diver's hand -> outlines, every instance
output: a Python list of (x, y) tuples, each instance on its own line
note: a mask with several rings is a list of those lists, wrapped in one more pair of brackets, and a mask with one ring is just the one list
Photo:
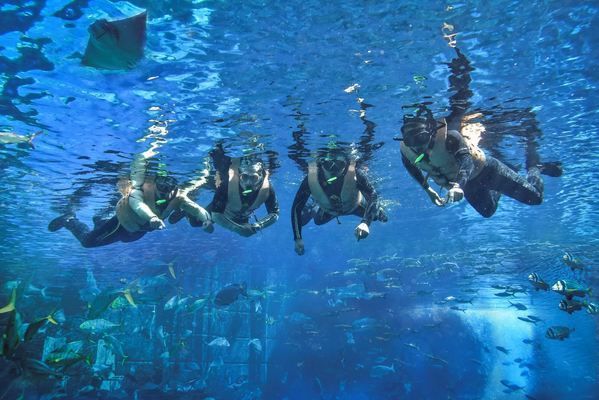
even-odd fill
[(440, 207), (444, 206), (445, 202), (444, 201), (434, 189), (429, 186), (425, 190), (433, 204)]
[(214, 226), (213, 221), (209, 220), (203, 221), (202, 228), (205, 232), (210, 233), (214, 232)]
[(367, 224), (363, 222), (362, 221), (355, 229), (354, 233), (357, 240), (365, 239), (369, 234), (369, 228)]
[(295, 242), (295, 252), (299, 255), (303, 255), (305, 251), (304, 248), (304, 244), (302, 239), (296, 239)]
[(155, 216), (154, 216), (149, 220), (150, 228), (153, 230), (161, 230), (165, 228), (165, 224), (164, 223), (159, 217)]
[(251, 227), (252, 232), (255, 233), (259, 232), (262, 228), (262, 225), (259, 223), (254, 223), (250, 225)]
[(463, 191), (457, 183), (452, 183), (452, 187), (448, 191), (446, 199), (446, 203), (452, 203), (461, 201), (464, 197), (464, 193)]

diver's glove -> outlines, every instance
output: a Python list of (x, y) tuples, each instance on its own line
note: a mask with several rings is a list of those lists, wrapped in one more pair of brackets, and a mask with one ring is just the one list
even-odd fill
[(303, 255), (305, 251), (304, 248), (304, 244), (302, 239), (296, 239), (295, 242), (295, 252), (299, 255)]
[(369, 234), (369, 228), (367, 224), (363, 222), (362, 221), (355, 229), (354, 233), (357, 240), (365, 239)]
[(440, 207), (444, 206), (445, 202), (434, 189), (429, 186), (425, 188), (425, 190), (433, 204)]
[(462, 189), (460, 187), (458, 183), (451, 183), (452, 187), (448, 191), (445, 203), (452, 203), (461, 201), (464, 197), (464, 193)]
[(155, 216), (154, 216), (149, 220), (150, 228), (153, 230), (161, 230), (165, 228), (165, 224), (164, 223), (159, 217)]
[(210, 233), (214, 232), (214, 225), (212, 220), (208, 219), (209, 220), (204, 221), (202, 225), (202, 228), (205, 232)]

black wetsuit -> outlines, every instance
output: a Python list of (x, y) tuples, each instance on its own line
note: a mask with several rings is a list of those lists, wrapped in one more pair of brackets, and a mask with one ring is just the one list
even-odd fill
[(144, 236), (150, 229), (148, 224), (148, 229), (131, 233), (121, 226), (116, 215), (111, 218), (106, 220), (94, 221), (94, 229), (90, 231), (88, 226), (74, 217), (70, 218), (64, 223), (64, 227), (70, 231), (80, 242), (82, 246), (87, 248), (105, 246), (119, 241), (126, 242), (132, 242), (137, 240)]
[[(222, 147), (218, 146), (210, 154), (216, 169), (221, 178), (216, 188), (212, 202), (205, 209), (210, 212), (224, 213), (228, 202), (228, 183), (229, 169), (231, 165), (231, 157), (225, 156)], [(258, 221), (262, 225), (268, 225), (272, 219), (277, 218), (280, 212), (277, 198), (275, 190), (271, 182), (269, 182), (269, 194), (264, 204), (268, 214), (267, 216)], [(259, 194), (259, 190), (256, 190), (247, 195), (241, 195), (241, 201), (243, 206), (247, 206), (253, 204)], [(245, 224), (249, 223), (249, 218), (239, 215), (232, 219), (237, 224)], [(190, 224), (195, 227), (202, 227), (202, 222), (190, 217), (189, 220)], [(243, 191), (240, 187), (239, 192)]]
[[(313, 218), (316, 225), (320, 225), (325, 224), (337, 216), (325, 212), (318, 206), (318, 210), (312, 209), (307, 209), (306, 205), (311, 195), (307, 175), (302, 182), (295, 196), (291, 214), (294, 240), (301, 239), (302, 226), (306, 225)], [(359, 205), (351, 214), (362, 218), (362, 221), (368, 225), (373, 221), (378, 219), (379, 210), (378, 199), (378, 195), (366, 176), (359, 168), (356, 171), (356, 180), (357, 188), (362, 194), (365, 199), (365, 203)], [(342, 189), (344, 180), (343, 175), (330, 184), (326, 182), (322, 169), (318, 167), (318, 178), (320, 184), (327, 196), (339, 195)]]
[[(539, 162), (538, 156), (535, 151), (527, 151), (527, 158), (526, 163), (528, 170), (526, 178), (520, 175), (503, 163), (490, 155), (486, 155), (486, 160), (481, 172), (476, 177), (471, 177), (474, 167), (474, 163), (465, 141), (460, 133), (463, 118), (470, 104), (469, 99), (472, 94), (468, 86), (471, 80), (469, 72), (473, 70), (465, 56), (456, 48), (457, 56), (449, 65), (451, 72), (449, 80), (451, 89), (457, 92), (450, 98), (451, 114), (446, 118), (447, 128), (447, 137), (445, 145), (447, 151), (454, 156), (458, 166), (458, 171), (455, 182), (459, 184), (467, 201), (484, 217), (491, 217), (496, 211), (502, 193), (525, 204), (534, 205), (541, 204), (543, 197), (543, 183), (539, 170), (536, 166)], [(402, 162), (410, 174), (422, 187), (427, 188), (428, 184), (420, 169), (414, 165), (402, 154)], [(428, 148), (433, 148), (431, 143)]]

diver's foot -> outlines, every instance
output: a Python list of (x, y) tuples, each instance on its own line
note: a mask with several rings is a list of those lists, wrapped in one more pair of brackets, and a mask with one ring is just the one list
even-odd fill
[(71, 214), (64, 214), (52, 220), (48, 225), (48, 229), (50, 232), (54, 232), (59, 230), (65, 226), (69, 220), (73, 219), (75, 215)]
[(538, 164), (539, 171), (540, 169), (541, 174), (553, 177), (559, 177), (562, 175), (563, 171), (562, 163), (558, 161), (554, 161), (556, 162), (545, 162), (539, 165)]
[(388, 221), (388, 217), (384, 209), (381, 206), (378, 211), (377, 220), (384, 223)]

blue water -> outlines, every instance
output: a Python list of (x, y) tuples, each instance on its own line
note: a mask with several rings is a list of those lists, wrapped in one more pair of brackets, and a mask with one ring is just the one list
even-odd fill
[[(597, 44), (599, 40), (598, 6), (592, 1), (473, 2), (401, 1), (130, 1), (2, 1), (0, 11), (0, 130), (29, 134), (43, 129), (33, 148), (11, 144), (0, 147), (0, 255), (1, 307), (9, 301), (11, 281), (28, 281), (31, 286), (16, 303), (24, 322), (31, 322), (55, 309), (64, 309), (65, 320), (57, 326), (49, 324), (20, 348), (30, 358), (40, 360), (51, 340), (84, 341), (87, 360), (65, 370), (65, 377), (34, 376), (14, 370), (12, 360), (1, 360), (0, 398), (49, 398), (382, 399), (414, 398), (423, 399), (594, 399), (599, 391), (598, 317), (582, 311), (570, 315), (558, 309), (559, 294), (534, 291), (526, 276), (535, 271), (550, 283), (562, 278), (575, 279), (599, 291), (598, 260), (599, 206), (595, 193), (599, 179)], [(545, 177), (544, 204), (532, 208), (504, 196), (494, 217), (484, 220), (465, 202), (443, 208), (434, 207), (403, 168), (395, 136), (399, 134), (404, 106), (427, 100), (436, 114), (448, 113), (447, 64), (455, 54), (442, 37), (443, 22), (454, 25), (459, 47), (472, 62), (472, 111), (531, 109), (543, 133), (537, 142), (542, 160), (560, 160), (565, 167), (562, 178)], [(282, 211), (277, 224), (248, 239), (220, 228), (210, 235), (183, 222), (149, 234), (138, 241), (85, 250), (66, 230), (48, 233), (48, 222), (70, 208), (87, 224), (117, 200), (116, 180), (128, 174), (132, 158), (160, 140), (158, 159), (181, 183), (198, 175), (212, 146), (221, 139), (234, 157), (255, 143), (276, 154), (279, 166), (272, 176)], [(295, 255), (290, 220), (291, 203), (304, 174), (289, 157), (295, 131), (305, 130), (306, 147), (313, 152), (331, 141), (360, 142), (368, 123), (375, 123), (373, 143), (381, 143), (365, 165), (389, 212), (389, 223), (372, 223), (370, 237), (357, 243), (352, 232), (359, 219), (346, 216), (323, 226), (304, 227), (305, 256)], [(148, 33), (144, 59), (130, 72), (105, 72), (80, 65), (89, 25), (98, 18), (116, 19), (139, 11), (149, 10)], [(160, 281), (132, 306), (106, 310), (102, 317), (120, 325), (111, 331), (124, 353), (107, 362), (102, 336), (85, 334), (78, 326), (86, 320), (87, 294), (108, 288), (124, 288), (136, 282)], [(245, 282), (257, 295), (217, 309), (211, 301), (193, 314), (164, 306), (174, 296), (208, 299), (229, 283)], [(485, 149), (523, 173), (525, 145), (516, 121)], [(546, 329), (557, 324), (575, 329), (566, 341), (546, 339)], [(571, 272), (560, 260), (567, 250), (587, 264), (584, 272)], [(510, 298), (499, 297), (500, 286), (524, 289)], [(211, 201), (212, 193), (202, 189), (196, 201), (204, 205)], [(208, 345), (220, 336), (228, 340), (230, 347)], [(371, 106), (361, 118), (358, 97)], [(543, 319), (535, 324), (520, 320), (530, 315)], [(528, 307), (520, 312), (510, 301)], [(358, 92), (343, 91), (358, 83)]]

